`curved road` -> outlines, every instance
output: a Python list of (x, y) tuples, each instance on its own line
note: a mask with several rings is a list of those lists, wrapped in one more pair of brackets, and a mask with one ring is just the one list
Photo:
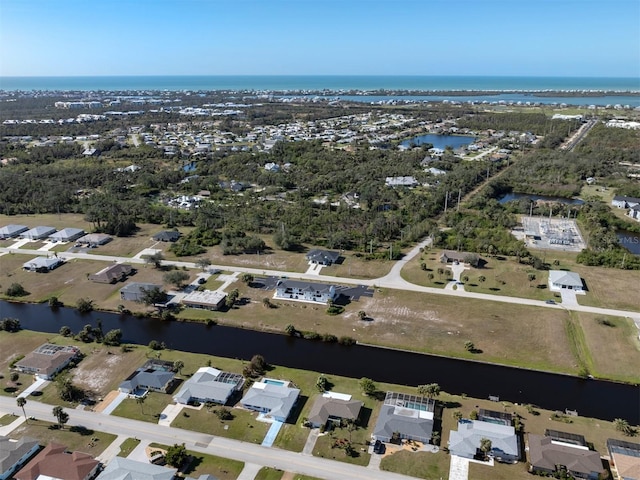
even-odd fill
[[(462, 298), (470, 298), (480, 300), (534, 306), (547, 308), (560, 309), (606, 315), (632, 318), (640, 325), (640, 311), (632, 311), (577, 305), (548, 304), (543, 301), (524, 298), (480, 293), (457, 290), (448, 290), (412, 284), (401, 277), (401, 270), (408, 262), (420, 253), (420, 248), (431, 245), (431, 238), (421, 242), (400, 260), (396, 262), (389, 273), (382, 277), (368, 280), (293, 272), (253, 268), (219, 265), (211, 265), (210, 268), (267, 276), (286, 276), (293, 279), (355, 285), (363, 285), (384, 288), (403, 290), (439, 295), (445, 295)], [(144, 259), (133, 257), (126, 257), (81, 253), (62, 252), (58, 253), (58, 257), (66, 260), (77, 259), (111, 262), (142, 264), (146, 263)], [(36, 250), (9, 248), (0, 248), (0, 255), (5, 254), (46, 255), (51, 253)], [(188, 262), (164, 260), (162, 264), (173, 265), (179, 268), (200, 269), (194, 262)]]
[[(298, 453), (210, 435), (119, 417), (111, 416), (93, 412), (66, 408), (69, 418), (68, 426), (81, 426), (98, 431), (166, 444), (185, 443), (187, 449), (197, 452), (220, 456), (248, 463), (252, 463), (329, 480), (407, 480), (411, 477)], [(53, 406), (34, 401), (29, 399), (24, 408), (28, 416), (56, 423), (52, 411)], [(18, 416), (22, 415), (21, 409), (17, 406), (15, 398), (7, 397), (0, 397), (0, 411), (14, 414)]]

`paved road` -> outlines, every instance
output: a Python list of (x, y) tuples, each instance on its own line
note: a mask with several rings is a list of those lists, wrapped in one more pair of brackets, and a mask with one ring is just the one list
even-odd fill
[[(70, 416), (68, 426), (76, 425), (99, 431), (136, 438), (145, 441), (151, 441), (165, 444), (184, 443), (189, 450), (216, 455), (248, 463), (266, 466), (329, 480), (407, 480), (413, 477), (369, 469), (363, 467), (274, 448), (269, 448), (249, 443), (159, 425), (146, 422), (111, 416), (104, 416), (94, 412), (66, 409)], [(55, 422), (52, 412), (53, 406), (34, 401), (30, 399), (25, 407), (28, 416), (33, 416), (39, 419)], [(15, 398), (7, 397), (0, 397), (0, 411), (22, 415), (22, 411), (16, 404)]]
[[(373, 286), (381, 288), (397, 289), (439, 295), (444, 295), (488, 301), (561, 309), (598, 314), (640, 319), (640, 311), (630, 311), (578, 305), (568, 305), (548, 304), (543, 301), (524, 298), (471, 292), (460, 290), (448, 290), (437, 288), (420, 286), (408, 282), (401, 277), (400, 272), (406, 263), (418, 254), (421, 247), (429, 244), (429, 238), (419, 244), (402, 259), (396, 262), (388, 274), (376, 279), (368, 280), (322, 275), (311, 275), (304, 273), (221, 265), (210, 265), (211, 269), (230, 270), (242, 273), (250, 273), (254, 275), (283, 276), (294, 279), (313, 281), (321, 280), (330, 283)], [(145, 264), (145, 260), (140, 258), (124, 257), (83, 253), (60, 252), (57, 257), (69, 260), (74, 259), (141, 264)], [(43, 253), (37, 250), (6, 248), (0, 248), (0, 253), (7, 253), (31, 255), (40, 255)], [(171, 261), (166, 260), (162, 264), (173, 265), (180, 268), (200, 269), (194, 262)]]

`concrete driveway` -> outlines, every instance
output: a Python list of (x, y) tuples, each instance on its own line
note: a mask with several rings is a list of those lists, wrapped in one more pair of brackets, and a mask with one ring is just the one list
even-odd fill
[(561, 289), (560, 293), (561, 295), (562, 301), (562, 305), (565, 306), (575, 306), (579, 305), (577, 301), (576, 294), (577, 293), (573, 290), (567, 289)]
[(449, 480), (468, 480), (469, 466), (469, 460), (465, 458), (454, 455), (451, 455), (450, 463), (450, 467)]

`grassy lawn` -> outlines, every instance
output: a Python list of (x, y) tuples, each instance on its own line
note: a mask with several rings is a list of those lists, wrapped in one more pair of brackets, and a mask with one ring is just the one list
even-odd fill
[[(367, 453), (368, 441), (370, 438), (370, 432), (364, 428), (359, 428), (350, 434), (346, 428), (335, 428), (318, 438), (313, 451), (312, 455), (364, 466), (368, 465), (371, 455)], [(347, 456), (343, 449), (333, 447), (335, 440), (346, 440), (350, 442), (355, 451), (354, 456)]]
[[(451, 270), (446, 268), (439, 260), (440, 250), (434, 249), (428, 249), (416, 256), (404, 266), (401, 272), (401, 276), (406, 280), (415, 284), (435, 288), (443, 288), (451, 277)], [(421, 269), (424, 262), (426, 270)], [(440, 269), (443, 273), (438, 273)], [(445, 276), (448, 271), (449, 276)]]
[(173, 402), (172, 395), (155, 392), (149, 392), (146, 396), (142, 405), (138, 404), (136, 399), (127, 398), (116, 408), (112, 414), (118, 416), (155, 423), (157, 423), (160, 415), (166, 406)]
[(132, 438), (128, 438), (120, 445), (120, 450), (117, 456), (126, 458), (139, 444), (140, 440)]
[(9, 378), (10, 372), (9, 366), (11, 362), (21, 355), (25, 355), (47, 341), (51, 334), (26, 331), (20, 331), (15, 333), (0, 332), (0, 374), (3, 378), (0, 379), (0, 395), (11, 396), (15, 396), (29, 386), (33, 382), (33, 377), (25, 374), (21, 373), (16, 384), (11, 383)]
[(514, 465), (503, 464), (496, 462), (491, 466), (469, 462), (469, 478), (476, 480), (524, 480), (531, 479), (532, 475), (527, 470), (527, 466), (524, 461)]
[[(383, 470), (431, 480), (439, 480), (442, 478), (448, 478), (450, 457), (441, 451), (436, 454), (425, 452), (411, 452), (404, 450), (392, 454), (386, 455), (382, 460), (380, 468)], [(468, 477), (475, 480), (475, 477)]]
[[(51, 442), (56, 442), (67, 446), (70, 451), (80, 451), (95, 456), (101, 453), (116, 439), (116, 435), (96, 431), (79, 427), (66, 427), (61, 430), (57, 428), (55, 424), (39, 420), (29, 420), (29, 422), (21, 425), (8, 435), (11, 438), (18, 439), (24, 436), (28, 436), (38, 439), (41, 444), (45, 445)], [(70, 412), (71, 417), (74, 412)]]
[(53, 227), (59, 230), (65, 228), (80, 228), (88, 232), (92, 232), (92, 223), (85, 221), (83, 214), (38, 214), (36, 215), (0, 215), (0, 225), (14, 224), (25, 225), (31, 228), (38, 226), (48, 226)]
[(259, 471), (254, 480), (280, 480), (282, 477), (284, 472), (280, 470), (269, 467), (263, 467)]
[(18, 417), (17, 417), (13, 415), (7, 414), (0, 417), (0, 427), (8, 425), (15, 421)]
[[(244, 468), (244, 463), (237, 461), (221, 457), (190, 451), (186, 451), (193, 459), (187, 468), (182, 472), (190, 477), (197, 478), (202, 475), (207, 474), (214, 476), (220, 480), (235, 480)], [(155, 443), (151, 443), (150, 446), (166, 450), (169, 446)]]
[(343, 253), (344, 259), (343, 264), (335, 264), (328, 267), (323, 267), (321, 271), (321, 275), (336, 276), (351, 278), (371, 279), (381, 277), (388, 274), (395, 262), (382, 260), (368, 260), (350, 253)]
[[(223, 421), (218, 418), (213, 411), (209, 412), (205, 407), (199, 410), (185, 408), (180, 415), (178, 415), (171, 425), (173, 427), (215, 435), (258, 444), (262, 442), (271, 424), (256, 421), (257, 413), (239, 409), (230, 409), (234, 417), (232, 420)], [(214, 410), (220, 408), (215, 406)]]

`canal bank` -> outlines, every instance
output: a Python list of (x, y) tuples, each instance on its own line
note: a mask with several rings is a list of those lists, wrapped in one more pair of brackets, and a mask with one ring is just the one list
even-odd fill
[(580, 415), (608, 420), (624, 418), (632, 424), (640, 424), (640, 390), (637, 386), (597, 380), (590, 380), (555, 374), (363, 345), (345, 345), (306, 340), (283, 335), (216, 325), (208, 326), (198, 323), (164, 322), (157, 319), (135, 317), (99, 312), (80, 314), (77, 310), (65, 308), (52, 309), (42, 304), (20, 304), (0, 302), (0, 317), (16, 317), (25, 329), (57, 334), (63, 325), (76, 332), (88, 324), (95, 326), (100, 319), (104, 331), (121, 328), (124, 342), (146, 345), (152, 340), (163, 342), (171, 349), (248, 360), (255, 354), (261, 354), (272, 364), (354, 378), (368, 377), (376, 381), (414, 386), (436, 381), (444, 391), (482, 398), (492, 396), (515, 403), (527, 403), (551, 410), (576, 410)]

